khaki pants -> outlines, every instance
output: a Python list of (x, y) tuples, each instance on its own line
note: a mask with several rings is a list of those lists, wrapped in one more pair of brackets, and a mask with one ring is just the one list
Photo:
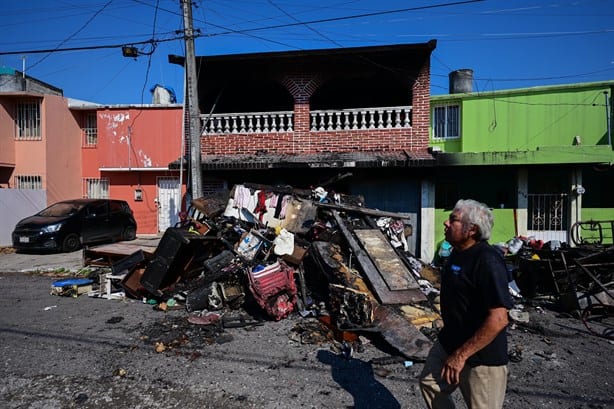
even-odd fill
[[(502, 408), (506, 389), (508, 371), (507, 366), (483, 366), (471, 367), (467, 366), (461, 371), (459, 388), (469, 409), (493, 409)], [(423, 370), (420, 376), (420, 388), (428, 408), (433, 409), (455, 408), (451, 395), (457, 386), (451, 386), (441, 379), (441, 371), (447, 355), (440, 343), (436, 342), (429, 353)]]

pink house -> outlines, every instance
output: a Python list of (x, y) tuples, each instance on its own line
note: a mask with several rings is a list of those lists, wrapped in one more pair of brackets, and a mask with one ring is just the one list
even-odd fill
[[(169, 170), (169, 163), (181, 156), (183, 107), (177, 104), (104, 106), (63, 97), (61, 90), (13, 70), (0, 71), (0, 136), (0, 187), (43, 191), (46, 195), (45, 203), (38, 204), (37, 209), (61, 200), (82, 197), (104, 197), (127, 200), (134, 212), (138, 225), (138, 234), (157, 234), (176, 222), (183, 195), (179, 170)], [(5, 229), (15, 224), (12, 220)]]
[(135, 215), (138, 225), (138, 234), (156, 234), (177, 223), (185, 190), (180, 187), (185, 184), (178, 169), (170, 170), (169, 163), (181, 156), (183, 107), (177, 104), (167, 105), (78, 106), (74, 104), (69, 107), (75, 113), (79, 112), (86, 122), (90, 118), (88, 125), (82, 129), (82, 165), (83, 195), (89, 197), (104, 196), (128, 201)]
[(0, 73), (0, 156), (0, 188), (11, 188), (40, 189), (46, 190), (47, 204), (63, 199), (81, 196), (81, 148), (79, 135), (81, 131), (79, 120), (67, 107), (67, 103), (61, 90), (12, 70), (5, 70)]

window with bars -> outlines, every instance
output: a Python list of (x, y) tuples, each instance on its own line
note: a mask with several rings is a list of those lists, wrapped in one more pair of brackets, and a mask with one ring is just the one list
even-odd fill
[(457, 104), (445, 104), (447, 105), (434, 106), (432, 114), (432, 122), (433, 138), (437, 139), (460, 138), (460, 106)]
[(97, 116), (96, 112), (89, 112), (84, 114), (82, 131), (83, 137), (83, 147), (95, 147), (97, 144)]
[(16, 175), (14, 180), (15, 188), (20, 189), (42, 189), (42, 177), (37, 175)]
[(28, 101), (21, 101), (16, 104), (16, 139), (21, 140), (38, 140), (42, 139), (41, 130), (41, 116), (40, 101), (36, 100), (30, 100)]
[(109, 178), (83, 178), (83, 189), (85, 198), (92, 198), (105, 199), (109, 198)]

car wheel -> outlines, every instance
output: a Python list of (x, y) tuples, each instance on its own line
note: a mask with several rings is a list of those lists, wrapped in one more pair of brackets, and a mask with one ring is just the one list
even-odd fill
[(77, 250), (81, 247), (81, 243), (80, 238), (77, 234), (73, 233), (71, 234), (70, 234), (65, 238), (63, 242), (62, 249), (64, 252), (72, 252)]
[(126, 227), (122, 235), (122, 240), (126, 241), (135, 240), (136, 238), (136, 229), (133, 227)]

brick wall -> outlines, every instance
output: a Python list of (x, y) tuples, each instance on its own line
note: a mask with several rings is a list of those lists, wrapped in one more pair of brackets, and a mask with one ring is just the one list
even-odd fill
[(428, 144), (429, 114), (430, 108), (430, 69), (427, 61), (420, 71), (409, 92), (412, 94), (412, 126), (408, 128), (334, 131), (310, 131), (310, 113), (309, 98), (322, 82), (322, 75), (302, 73), (289, 74), (280, 80), (293, 96), (295, 101), (294, 110), (294, 132), (276, 133), (240, 133), (220, 135), (207, 135), (202, 137), (202, 154), (212, 155), (254, 154), (258, 153), (281, 154), (309, 154), (323, 152), (366, 152), (389, 151), (426, 151)]

